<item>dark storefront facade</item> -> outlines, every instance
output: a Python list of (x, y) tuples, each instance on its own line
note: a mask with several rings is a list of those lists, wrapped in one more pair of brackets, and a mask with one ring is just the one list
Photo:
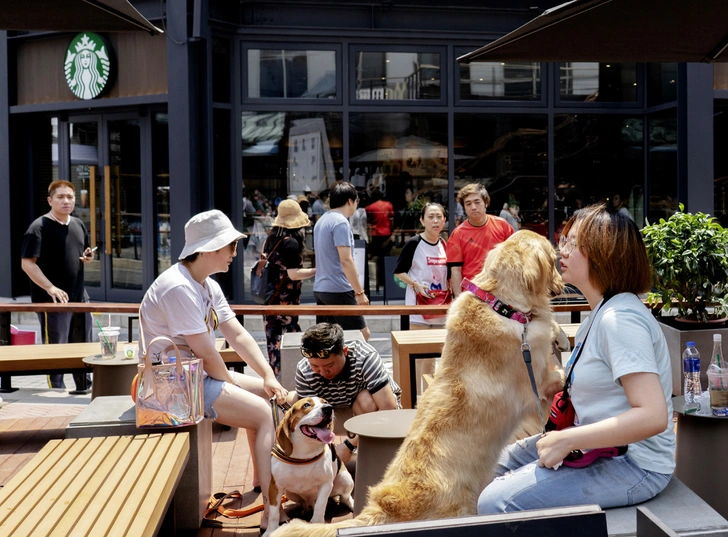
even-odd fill
[[(94, 300), (137, 301), (156, 276), (173, 262), (183, 246), (183, 225), (193, 213), (215, 207), (224, 211), (250, 236), (231, 273), (221, 278), (232, 301), (247, 302), (247, 270), (259, 254), (280, 200), (293, 196), (317, 218), (329, 189), (339, 180), (351, 181), (360, 192), (361, 207), (383, 195), (395, 210), (389, 237), (379, 254), (396, 257), (404, 241), (418, 231), (418, 211), (426, 201), (437, 201), (447, 207), (451, 228), (463, 219), (454, 199), (459, 188), (472, 181), (485, 184), (492, 197), (489, 213), (498, 215), (508, 206), (524, 229), (533, 229), (557, 242), (562, 225), (577, 208), (599, 201), (622, 205), (638, 224), (668, 216), (683, 202), (689, 210), (711, 212), (728, 224), (725, 166), (721, 142), (728, 136), (727, 103), (723, 69), (709, 65), (596, 63), (484, 63), (459, 66), (456, 58), (513, 29), (556, 1), (531, 10), (526, 2), (463, 2), (443, 8), (437, 3), (261, 2), (169, 2), (162, 13), (159, 2), (132, 2), (166, 34), (153, 37), (143, 33), (105, 34), (113, 67), (106, 90), (91, 101), (79, 98), (66, 81), (69, 44), (78, 34), (0, 32), (0, 187), (4, 195), (0, 215), (0, 239), (10, 250), (0, 260), (0, 296), (27, 295), (27, 279), (20, 270), (20, 242), (28, 222), (47, 211), (46, 187), (53, 178), (71, 179), (77, 189), (77, 215), (85, 221), (102, 255), (87, 270), (87, 285)], [(371, 259), (369, 285), (373, 300), (382, 299), (386, 277), (374, 277), (384, 266)], [(311, 280), (304, 285), (304, 300), (311, 300)]]

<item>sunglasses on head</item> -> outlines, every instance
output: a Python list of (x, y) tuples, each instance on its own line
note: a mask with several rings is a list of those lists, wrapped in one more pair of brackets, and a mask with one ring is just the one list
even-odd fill
[(318, 359), (322, 359), (330, 357), (331, 351), (336, 347), (336, 343), (330, 347), (325, 349), (321, 349), (316, 351), (310, 350), (303, 347), (301, 349), (301, 353), (305, 358), (309, 359), (313, 358)]

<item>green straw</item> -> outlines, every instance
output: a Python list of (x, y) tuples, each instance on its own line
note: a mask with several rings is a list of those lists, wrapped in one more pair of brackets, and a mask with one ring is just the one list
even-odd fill
[(103, 334), (103, 329), (98, 320), (99, 319), (95, 319), (95, 321), (100, 331), (99, 333), (99, 337), (103, 339), (103, 341), (105, 344), (110, 353), (112, 353), (112, 349), (110, 344), (108, 340)]

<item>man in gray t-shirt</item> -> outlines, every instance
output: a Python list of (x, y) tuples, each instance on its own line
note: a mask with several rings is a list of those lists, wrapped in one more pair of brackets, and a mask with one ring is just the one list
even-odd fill
[[(368, 305), (369, 301), (361, 285), (353, 256), (354, 239), (348, 219), (357, 210), (358, 196), (355, 188), (351, 183), (343, 182), (338, 184), (331, 190), (329, 201), (331, 209), (318, 220), (314, 228), (315, 260), (317, 269), (314, 285), (314, 296), (318, 305), (340, 305), (345, 306)], [(370, 333), (363, 316), (317, 316), (317, 323), (322, 322), (337, 323), (345, 329), (360, 329), (366, 341)]]

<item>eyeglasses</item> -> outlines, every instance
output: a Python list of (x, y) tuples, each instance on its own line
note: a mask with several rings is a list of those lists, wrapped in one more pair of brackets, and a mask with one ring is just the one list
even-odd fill
[(574, 248), (578, 248), (575, 238), (570, 238), (566, 236), (562, 235), (559, 240), (559, 250), (562, 255), (570, 255), (574, 249)]
[(232, 246), (232, 252), (233, 256), (237, 252), (238, 240), (236, 240), (229, 244)]
[(332, 350), (336, 347), (336, 343), (330, 347), (325, 349), (322, 349), (315, 351), (310, 350), (303, 347), (301, 349), (301, 353), (305, 358), (309, 359), (313, 358), (324, 359), (329, 357)]

